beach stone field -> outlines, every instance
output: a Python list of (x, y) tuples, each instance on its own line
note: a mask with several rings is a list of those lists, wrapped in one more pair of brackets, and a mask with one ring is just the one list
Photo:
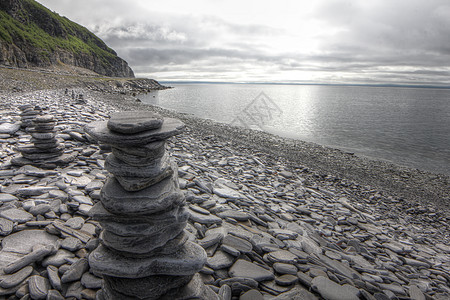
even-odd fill
[[(355, 299), (379, 300), (398, 299), (450, 299), (450, 254), (448, 218), (431, 205), (414, 204), (403, 210), (406, 199), (399, 199), (380, 189), (319, 172), (313, 168), (213, 134), (206, 134), (208, 121), (204, 126), (197, 119), (198, 126), (187, 125), (183, 132), (169, 138), (163, 148), (157, 142), (151, 151), (161, 154), (160, 164), (169, 171), (168, 184), (177, 179), (177, 207), (185, 212), (184, 230), (170, 223), (163, 231), (175, 241), (164, 239), (166, 251), (182, 237), (190, 248), (203, 249), (207, 256), (195, 277), (197, 286), (204, 285), (221, 299), (326, 299), (330, 300)], [(115, 270), (128, 273), (113, 264), (90, 266), (89, 256), (97, 251), (106, 251), (109, 243), (115, 250), (128, 245), (116, 244), (121, 229), (131, 235), (129, 227), (116, 229), (117, 239), (106, 236), (98, 210), (94, 219), (90, 210), (104, 197), (115, 200), (110, 209), (119, 214), (122, 209), (118, 182), (128, 190), (125, 201), (131, 201), (130, 193), (138, 194), (147, 189), (154, 177), (143, 174), (129, 173), (119, 157), (138, 165), (146, 160), (145, 154), (139, 161), (101, 141), (101, 129), (97, 140), (86, 132), (87, 125), (109, 120), (111, 115), (120, 111), (150, 110), (165, 114), (163, 110), (131, 101), (117, 102), (87, 90), (68, 91), (62, 90), (46, 90), (27, 93), (0, 93), (0, 299), (95, 299), (105, 284), (101, 274), (95, 270)], [(156, 115), (152, 124), (143, 122), (128, 128), (123, 120), (109, 123), (116, 132), (129, 134), (163, 125)], [(176, 286), (187, 284), (193, 274), (189, 273), (179, 275), (183, 283), (170, 282)], [(156, 290), (155, 294), (125, 299), (160, 299)], [(108, 285), (126, 286), (124, 282), (108, 278)], [(149, 249), (131, 247), (138, 257)], [(138, 291), (144, 289), (127, 280), (126, 285)], [(130, 150), (130, 141), (118, 139), (113, 144), (125, 143)], [(132, 211), (134, 206), (126, 204), (126, 210)], [(131, 119), (132, 113), (127, 113), (124, 119)], [(114, 170), (116, 178), (107, 169)]]

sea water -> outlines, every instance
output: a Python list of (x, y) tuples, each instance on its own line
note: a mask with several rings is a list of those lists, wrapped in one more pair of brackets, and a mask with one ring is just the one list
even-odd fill
[(280, 136), (312, 142), (375, 159), (383, 160), (413, 168), (450, 175), (450, 89), (397, 87), (345, 86), (311, 85), (213, 84), (169, 84), (173, 89), (157, 91), (139, 97), (143, 102), (221, 122), (266, 131)]

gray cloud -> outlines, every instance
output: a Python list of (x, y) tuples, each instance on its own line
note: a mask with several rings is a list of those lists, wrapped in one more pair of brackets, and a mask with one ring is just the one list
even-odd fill
[[(137, 74), (149, 75), (153, 72), (163, 79), (179, 79), (202, 78), (209, 80), (239, 76), (239, 80), (270, 80), (272, 75), (284, 76), (285, 80), (295, 80), (299, 71), (318, 81), (336, 80), (342, 77), (346, 80), (374, 82), (396, 81), (401, 82), (433, 82), (449, 84), (450, 54), (450, 2), (446, 0), (388, 0), (370, 1), (334, 0), (314, 1), (314, 5), (305, 1), (304, 6), (308, 13), (299, 14), (299, 30), (262, 22), (253, 23), (243, 18), (241, 22), (228, 20), (221, 16), (221, 12), (205, 14), (179, 11), (174, 7), (172, 12), (162, 12), (156, 2), (105, 0), (92, 1), (88, 0), (40, 0), (43, 4), (84, 25), (96, 33), (129, 62)], [(293, 43), (277, 47), (277, 42), (289, 40)], [(244, 13), (245, 8), (236, 10), (245, 16), (251, 16), (251, 11)], [(296, 11), (286, 11), (286, 18), (295, 16)], [(307, 27), (310, 32), (301, 32), (302, 26)], [(283, 16), (271, 16), (281, 20)], [(310, 42), (316, 48), (308, 48)]]

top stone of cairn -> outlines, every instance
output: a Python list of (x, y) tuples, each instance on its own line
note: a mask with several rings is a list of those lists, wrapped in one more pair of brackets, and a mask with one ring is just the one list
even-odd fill
[(108, 129), (115, 132), (126, 134), (132, 134), (160, 128), (163, 123), (163, 118), (159, 115), (155, 113), (147, 111), (126, 111), (112, 114), (107, 124)]

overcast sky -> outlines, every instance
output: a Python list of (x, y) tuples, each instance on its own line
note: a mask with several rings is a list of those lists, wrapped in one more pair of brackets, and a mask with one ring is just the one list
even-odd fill
[(154, 78), (158, 80), (266, 82), (366, 83), (450, 84), (450, 0), (444, 0), (287, 0), (226, 0), (166, 0), (162, 1), (134, 0), (37, 0), (48, 8), (86, 27), (95, 33), (128, 62), (138, 76)]

